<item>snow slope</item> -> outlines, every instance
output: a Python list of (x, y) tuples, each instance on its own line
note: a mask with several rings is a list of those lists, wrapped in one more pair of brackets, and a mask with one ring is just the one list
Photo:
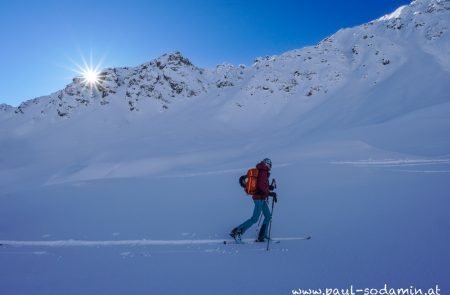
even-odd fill
[[(0, 105), (0, 243), (13, 242), (0, 248), (0, 284), (1, 294), (173, 294), (181, 292), (189, 294), (289, 294), (297, 288), (343, 288), (353, 284), (361, 287), (382, 288), (385, 283), (398, 287), (430, 288), (437, 284), (448, 290), (449, 199), (450, 141), (450, 0), (417, 0), (388, 15), (363, 25), (341, 30), (314, 46), (290, 51), (278, 56), (259, 57), (252, 66), (219, 65), (214, 69), (200, 69), (176, 51), (134, 68), (103, 69), (101, 83), (97, 89), (86, 87), (79, 78), (56, 93), (28, 101), (16, 108)], [(279, 203), (275, 206), (273, 235), (279, 237), (314, 236), (308, 241), (283, 241), (268, 252), (260, 245), (222, 245), (203, 241), (225, 239), (232, 228), (249, 216), (253, 205), (237, 184), (238, 177), (264, 157), (270, 157), (274, 163), (273, 175), (278, 181)], [(257, 233), (252, 227), (245, 237), (252, 238)], [(128, 241), (169, 241), (162, 244)]]

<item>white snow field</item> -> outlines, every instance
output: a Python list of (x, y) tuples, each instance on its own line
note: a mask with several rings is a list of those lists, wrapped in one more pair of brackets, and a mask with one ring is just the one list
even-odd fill
[[(360, 26), (339, 31), (316, 46), (291, 51), (278, 56), (257, 58), (252, 66), (221, 65), (214, 69), (200, 69), (176, 51), (134, 68), (105, 69), (98, 89), (85, 88), (78, 77), (62, 91), (25, 102), (17, 108), (0, 104), (0, 245), (0, 294), (301, 294), (300, 289), (313, 290), (338, 294), (353, 286), (356, 294), (382, 294), (383, 287), (427, 290), (438, 287), (441, 294), (450, 294), (450, 135), (450, 0), (418, 0), (384, 17)], [(267, 156), (274, 162), (272, 176), (277, 179), (279, 202), (274, 206), (272, 236), (282, 241), (266, 251), (266, 244), (223, 244), (231, 229), (251, 216), (253, 205), (238, 184), (238, 177)], [(243, 236), (250, 241), (257, 236), (256, 225)], [(297, 240), (310, 235), (311, 240)]]

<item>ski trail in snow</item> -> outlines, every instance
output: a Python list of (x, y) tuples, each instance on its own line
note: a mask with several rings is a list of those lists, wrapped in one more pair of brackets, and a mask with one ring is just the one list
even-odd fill
[(6, 252), (0, 251), (0, 254), (15, 255), (45, 255), (48, 253), (44, 251), (23, 252), (12, 252), (10, 251)]
[(348, 161), (336, 161), (330, 162), (331, 164), (342, 165), (348, 165), (360, 167), (398, 167), (411, 166), (434, 165), (441, 165), (450, 164), (450, 159), (444, 158), (445, 159), (396, 159), (378, 160), (374, 160), (368, 159), (370, 160)]
[[(153, 246), (186, 245), (219, 244), (223, 244), (226, 239), (210, 239), (188, 240), (151, 240), (147, 239), (135, 240), (99, 240), (95, 241), (83, 240), (73, 240), (40, 241), (29, 241), (7, 240), (0, 240), (0, 244), (4, 246), (26, 246), (49, 247), (95, 247), (118, 246)], [(305, 240), (305, 237), (285, 237), (283, 238), (275, 238), (276, 240), (283, 241), (288, 241)], [(254, 239), (243, 239), (244, 242), (249, 242), (254, 241)]]
[(402, 172), (417, 173), (424, 173), (428, 174), (439, 173), (450, 173), (450, 170), (395, 170), (398, 171)]

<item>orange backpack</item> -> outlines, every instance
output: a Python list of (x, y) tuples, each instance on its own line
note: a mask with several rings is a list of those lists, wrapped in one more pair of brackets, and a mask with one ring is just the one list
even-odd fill
[(250, 169), (249, 169), (246, 175), (241, 176), (239, 180), (240, 184), (248, 195), (255, 195), (257, 191), (257, 181), (258, 173), (259, 173), (257, 168), (252, 168)]

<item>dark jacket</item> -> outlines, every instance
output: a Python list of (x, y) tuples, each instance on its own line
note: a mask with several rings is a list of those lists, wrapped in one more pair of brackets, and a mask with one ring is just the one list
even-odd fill
[(257, 186), (257, 192), (256, 194), (252, 196), (254, 200), (266, 200), (268, 197), (270, 192), (269, 187), (269, 175), (270, 177), (269, 168), (262, 162), (261, 162), (255, 167), (258, 169)]

